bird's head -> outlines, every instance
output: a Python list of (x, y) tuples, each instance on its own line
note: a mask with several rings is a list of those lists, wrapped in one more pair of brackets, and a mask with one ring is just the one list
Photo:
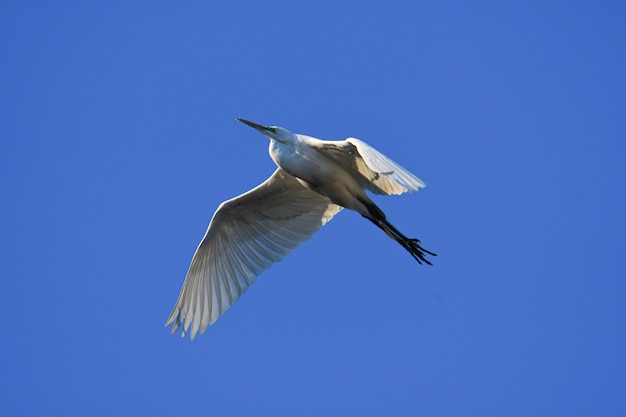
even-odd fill
[(285, 144), (293, 143), (294, 139), (294, 134), (288, 130), (284, 128), (276, 126), (265, 126), (257, 124), (241, 118), (236, 118), (241, 122), (253, 128), (269, 138)]

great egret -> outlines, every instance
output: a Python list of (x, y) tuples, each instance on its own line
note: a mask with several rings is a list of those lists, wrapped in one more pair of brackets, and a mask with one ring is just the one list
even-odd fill
[(420, 263), (432, 264), (425, 258), (425, 254), (436, 255), (420, 246), (419, 240), (408, 238), (388, 222), (384, 213), (366, 194), (366, 190), (376, 194), (389, 195), (416, 191), (426, 186), (421, 180), (367, 144), (355, 138), (338, 141), (327, 141), (300, 134), (295, 134), (278, 126), (264, 126), (242, 119), (237, 119), (270, 138), (269, 153), (278, 168), (266, 181), (248, 192), (222, 203), (214, 214), (206, 232), (194, 255), (177, 302), (165, 326), (172, 324), (172, 333), (182, 326), (182, 337), (191, 329), (191, 339), (215, 322), (241, 295), (263, 271), (285, 256), (314, 233), (344, 208), (356, 211), (376, 225), (401, 245)]

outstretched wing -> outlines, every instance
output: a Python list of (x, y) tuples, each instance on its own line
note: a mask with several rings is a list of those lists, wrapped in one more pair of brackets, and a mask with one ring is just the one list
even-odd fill
[(208, 325), (214, 323), (241, 295), (264, 270), (280, 260), (301, 243), (308, 239), (343, 208), (304, 187), (296, 179), (279, 168), (264, 182), (250, 191), (221, 204), (213, 216), (206, 233), (195, 253), (177, 302), (165, 326), (172, 324), (172, 334), (182, 325), (182, 337), (191, 328), (191, 339), (195, 337), (198, 331), (202, 334)]
[(363, 187), (374, 193), (383, 195), (400, 194), (407, 192), (413, 192), (425, 187), (425, 183), (410, 172), (392, 160), (363, 141), (353, 138), (349, 138), (343, 141), (320, 141), (316, 146), (324, 153), (330, 156), (347, 169), (351, 169), (357, 179)]

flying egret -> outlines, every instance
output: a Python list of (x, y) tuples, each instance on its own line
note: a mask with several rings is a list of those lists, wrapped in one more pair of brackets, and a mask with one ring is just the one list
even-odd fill
[(338, 141), (327, 141), (300, 134), (295, 134), (278, 126), (264, 126), (239, 118), (237, 119), (270, 138), (269, 153), (278, 168), (265, 182), (245, 193), (222, 203), (214, 214), (206, 232), (194, 255), (177, 302), (165, 326), (172, 324), (172, 333), (182, 326), (182, 337), (191, 329), (191, 339), (205, 332), (208, 325), (212, 324), (231, 306), (262, 272), (310, 237), (343, 208), (353, 209), (372, 222), (403, 247), (420, 263), (431, 264), (424, 255), (436, 255), (420, 246), (419, 240), (406, 237), (387, 220), (385, 214), (366, 194), (366, 190), (376, 194), (389, 195), (416, 191), (426, 186), (420, 179), (367, 144), (355, 138)]

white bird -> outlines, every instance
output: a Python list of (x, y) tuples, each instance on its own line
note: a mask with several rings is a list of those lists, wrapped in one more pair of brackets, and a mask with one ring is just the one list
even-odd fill
[(237, 119), (270, 138), (269, 153), (278, 168), (266, 181), (246, 193), (224, 202), (217, 209), (194, 255), (177, 302), (165, 325), (172, 325), (172, 335), (182, 326), (182, 338), (191, 329), (191, 339), (205, 332), (208, 325), (212, 324), (231, 306), (262, 272), (309, 238), (343, 208), (353, 209), (372, 222), (400, 244), (420, 263), (432, 264), (425, 258), (425, 254), (436, 255), (420, 247), (419, 240), (408, 238), (387, 221), (385, 214), (366, 194), (366, 190), (376, 194), (389, 195), (416, 191), (425, 186), (424, 182), (381, 153), (358, 139), (351, 138), (341, 141), (327, 141), (300, 134), (295, 134), (278, 126), (264, 126), (241, 119)]

